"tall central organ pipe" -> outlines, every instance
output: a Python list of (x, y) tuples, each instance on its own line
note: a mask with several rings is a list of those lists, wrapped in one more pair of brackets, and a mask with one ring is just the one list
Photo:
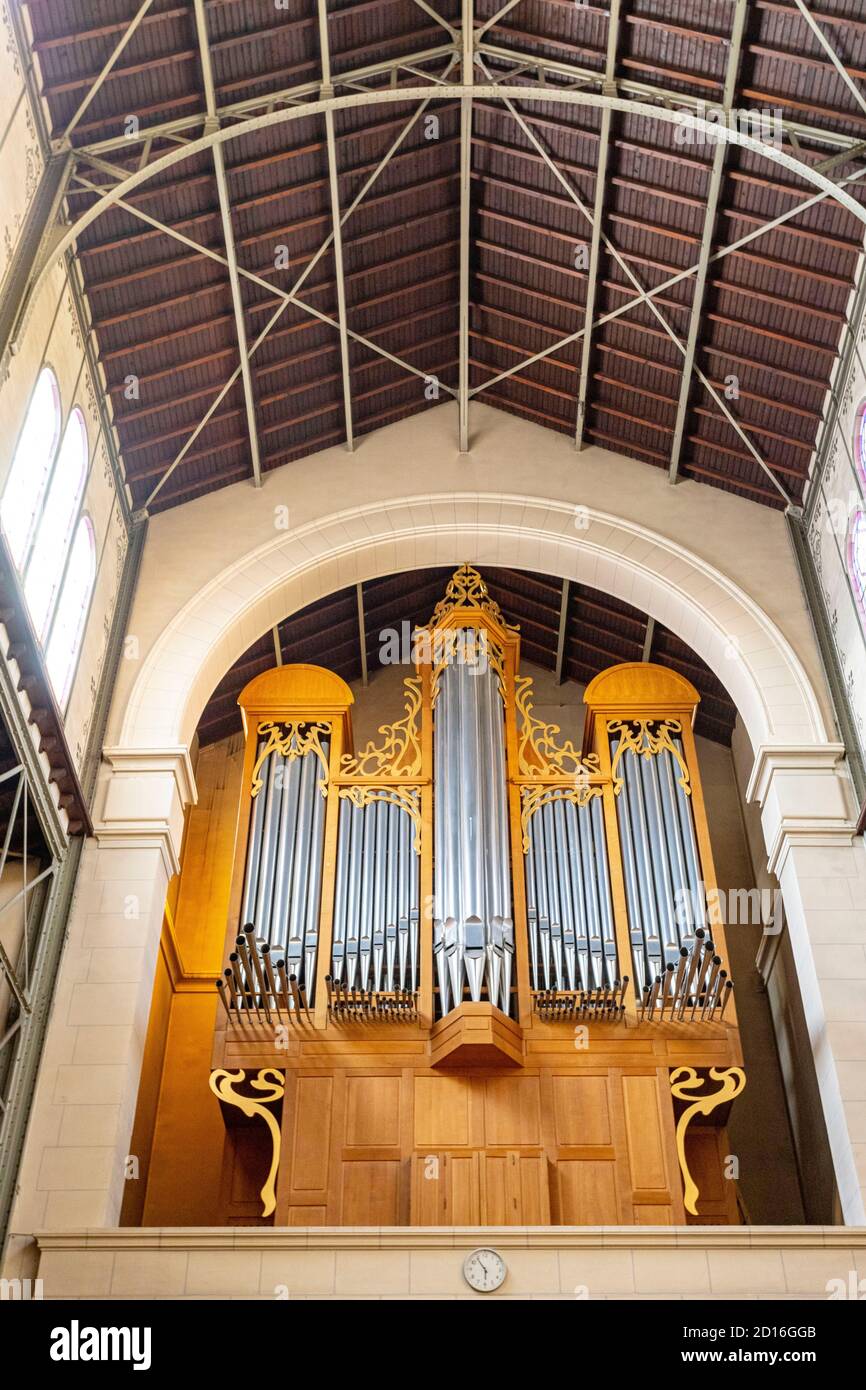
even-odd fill
[(434, 771), (435, 793), (434, 848), (435, 867), (434, 950), (441, 1015), (461, 1004), (465, 990), (473, 1002), (479, 1002), (486, 987), (486, 998), (506, 1013), (510, 1013), (514, 943), (509, 856), (509, 829), (505, 757), (504, 706), (497, 675), (489, 663), (483, 635), (470, 628), (447, 634), (451, 641), (440, 677), (434, 709)]

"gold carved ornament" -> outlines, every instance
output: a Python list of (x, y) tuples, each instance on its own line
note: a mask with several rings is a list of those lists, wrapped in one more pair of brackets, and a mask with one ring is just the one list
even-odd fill
[(272, 1159), (268, 1175), (260, 1193), (263, 1204), (262, 1216), (269, 1216), (276, 1206), (275, 1185), (276, 1175), (279, 1163), (281, 1138), (280, 1126), (274, 1114), (267, 1108), (268, 1104), (283, 1097), (285, 1088), (285, 1074), (271, 1068), (265, 1068), (249, 1081), (254, 1090), (264, 1093), (261, 1098), (242, 1095), (232, 1088), (246, 1080), (246, 1073), (242, 1070), (231, 1072), (222, 1069), (214, 1071), (210, 1077), (210, 1088), (220, 1101), (238, 1108), (249, 1118), (258, 1116), (264, 1119), (270, 1131), (272, 1142)]
[(358, 755), (343, 754), (341, 760), (341, 777), (399, 777), (414, 781), (422, 776), (422, 755), (418, 716), (421, 706), (421, 682), (419, 677), (411, 677), (404, 680), (405, 714), (402, 720), (380, 726), (378, 731), (385, 741), (378, 745), (371, 740)]
[(383, 802), (394, 805), (408, 814), (414, 826), (413, 847), (416, 854), (421, 855), (421, 828), (422, 830), (419, 790), (401, 787), (380, 788), (364, 785), (342, 785), (339, 789), (339, 797), (347, 799), (355, 806), (361, 809), (374, 802)]
[(634, 719), (625, 721), (610, 721), (607, 725), (608, 735), (619, 735), (619, 741), (612, 757), (611, 770), (614, 794), (619, 795), (624, 784), (624, 777), (616, 772), (621, 759), (627, 751), (648, 759), (664, 751), (670, 753), (680, 770), (678, 784), (686, 795), (691, 795), (689, 771), (682, 750), (674, 743), (672, 735), (682, 733), (682, 726), (679, 720), (645, 720)]
[(530, 697), (534, 692), (532, 676), (522, 676), (515, 679), (515, 705), (520, 718), (518, 742), (518, 772), (521, 777), (536, 780), (541, 780), (559, 777), (583, 781), (600, 773), (598, 755), (591, 753), (584, 758), (571, 741), (557, 742), (557, 736), (561, 733), (560, 726), (546, 723), (532, 714), (533, 705)]
[(707, 1095), (694, 1098), (693, 1093), (696, 1088), (704, 1084), (705, 1078), (699, 1076), (693, 1067), (681, 1066), (670, 1074), (671, 1095), (679, 1099), (693, 1102), (681, 1113), (676, 1130), (676, 1143), (679, 1162), (684, 1182), (684, 1207), (691, 1215), (697, 1215), (698, 1188), (692, 1177), (686, 1158), (685, 1149), (686, 1131), (693, 1118), (700, 1114), (708, 1117), (719, 1105), (734, 1100), (743, 1090), (746, 1083), (745, 1072), (737, 1066), (724, 1069), (713, 1067), (708, 1071), (710, 1080), (722, 1083), (718, 1090)]
[(257, 725), (257, 736), (266, 738), (265, 746), (259, 754), (253, 768), (251, 788), (251, 798), (255, 798), (265, 785), (261, 771), (271, 753), (276, 752), (290, 762), (312, 751), (322, 763), (323, 774), (318, 783), (322, 796), (327, 797), (329, 774), (328, 760), (321, 743), (321, 736), (330, 733), (330, 726), (325, 723), (316, 723), (302, 720), (281, 722), (265, 721)]
[(498, 604), (491, 598), (485, 582), (478, 571), (465, 562), (454, 573), (448, 583), (445, 594), (434, 610), (429, 626), (433, 627), (453, 610), (459, 608), (476, 608), (484, 612), (503, 627), (517, 631), (517, 625), (508, 622), (504, 619)]

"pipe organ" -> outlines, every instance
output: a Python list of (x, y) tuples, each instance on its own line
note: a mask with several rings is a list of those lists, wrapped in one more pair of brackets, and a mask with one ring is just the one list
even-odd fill
[(283, 666), (254, 679), (240, 696), (246, 744), (211, 1077), (227, 1125), (226, 1164), (232, 1166), (237, 1125), (260, 1122), (261, 1220), (295, 1224), (562, 1224), (739, 1220), (736, 1193), (719, 1171), (727, 1109), (745, 1084), (735, 1006), (692, 730), (698, 694), (681, 675), (645, 662), (603, 671), (585, 690), (585, 734), (580, 748), (535, 713), (533, 679), (520, 672), (519, 632), (507, 624), (477, 571), (464, 565), (453, 576), (427, 627), (414, 633), (414, 669), (404, 682), (404, 714), (358, 752), (353, 745), (350, 687), (322, 667)]

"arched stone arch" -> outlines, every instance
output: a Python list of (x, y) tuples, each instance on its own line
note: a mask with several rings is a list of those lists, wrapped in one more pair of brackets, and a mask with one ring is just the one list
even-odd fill
[(612, 515), (559, 501), (514, 495), (444, 493), (440, 495), (398, 497), (331, 513), (237, 557), (179, 608), (149, 652), (124, 710), (119, 746), (138, 750), (188, 745), (208, 696), (229, 667), (274, 621), (348, 584), (422, 566), (458, 564), (466, 559), (481, 568), (503, 564), (544, 572), (597, 588), (640, 608), (670, 629), (704, 659), (730, 693), (744, 720), (752, 745), (821, 745), (829, 738), (819, 701), (801, 662), (784, 635), (753, 598), (719, 570), (670, 539)]

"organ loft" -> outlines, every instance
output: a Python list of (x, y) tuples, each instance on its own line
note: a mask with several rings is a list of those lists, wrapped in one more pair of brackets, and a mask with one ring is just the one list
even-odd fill
[(219, 964), (182, 975), (192, 999), (164, 1041), (164, 1003), (155, 990), (148, 1044), (151, 1069), (162, 1069), (160, 1100), (143, 1075), (136, 1130), (154, 1135), (150, 1192), (159, 1193), (159, 1169), (188, 1170), (190, 1220), (200, 1224), (351, 1225), (737, 1224), (744, 1216), (726, 1166), (728, 1117), (746, 1083), (736, 1007), (692, 727), (699, 694), (682, 675), (649, 662), (611, 665), (588, 684), (582, 747), (537, 715), (532, 677), (521, 672), (520, 632), (506, 621), (478, 572), (465, 564), (455, 572), (426, 626), (415, 630), (401, 706), (362, 747), (353, 740), (351, 688), (323, 666), (282, 665), (255, 677), (239, 696), (244, 733), (188, 820), (181, 871), (166, 905), (169, 956), (175, 918), (194, 923), (202, 959)]

